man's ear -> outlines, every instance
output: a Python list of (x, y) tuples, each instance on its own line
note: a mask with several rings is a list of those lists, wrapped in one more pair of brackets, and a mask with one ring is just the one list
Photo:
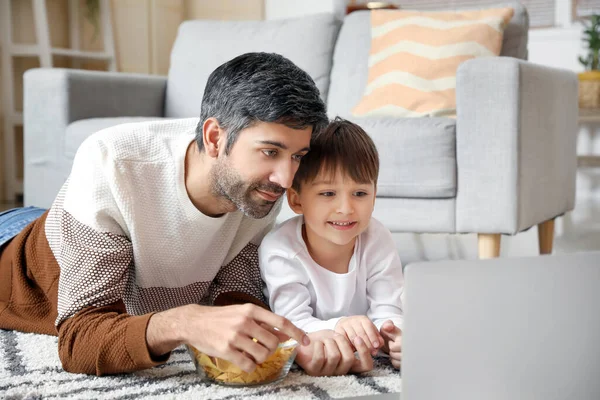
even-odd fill
[(218, 156), (219, 152), (219, 148), (223, 146), (226, 142), (225, 132), (220, 126), (218, 122), (215, 117), (211, 117), (206, 119), (203, 125), (203, 141), (204, 149), (207, 155), (214, 158)]
[(287, 189), (287, 197), (288, 203), (291, 209), (297, 214), (303, 214), (302, 206), (299, 194), (297, 191), (292, 188), (288, 188), (290, 189)]

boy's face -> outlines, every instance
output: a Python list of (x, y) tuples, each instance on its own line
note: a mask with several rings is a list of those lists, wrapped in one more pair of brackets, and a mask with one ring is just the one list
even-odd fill
[(292, 210), (299, 214), (303, 214), (307, 238), (312, 244), (323, 240), (340, 246), (344, 246), (354, 242), (356, 237), (367, 228), (373, 211), (376, 193), (375, 186), (373, 182), (367, 184), (354, 182), (351, 178), (342, 173), (337, 173), (333, 176), (319, 173), (313, 182), (306, 182), (302, 184), (300, 194), (291, 188), (288, 192), (288, 201)]
[(275, 203), (291, 185), (301, 159), (309, 150), (312, 128), (298, 129), (293, 129), (281, 124), (260, 122), (255, 125), (241, 131), (228, 156), (224, 154), (225, 142), (223, 142), (217, 162), (212, 171), (212, 191), (234, 203), (236, 207), (247, 215), (254, 218), (263, 218), (269, 213)]

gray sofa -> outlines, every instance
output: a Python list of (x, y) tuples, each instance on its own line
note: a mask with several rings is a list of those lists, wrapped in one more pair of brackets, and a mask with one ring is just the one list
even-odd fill
[[(353, 12), (341, 23), (332, 16), (323, 14), (287, 20), (242, 22), (188, 21), (181, 25), (171, 56), (171, 66), (168, 77), (83, 71), (68, 69), (35, 69), (27, 71), (24, 78), (25, 162), (24, 196), (26, 205), (49, 207), (69, 173), (75, 151), (86, 137), (102, 128), (125, 122), (155, 118), (195, 117), (199, 114), (204, 85), (210, 72), (224, 61), (249, 50), (282, 53), (308, 72), (315, 80), (327, 104), (330, 116), (340, 115), (359, 123), (372, 136), (380, 151), (381, 167), (375, 215), (395, 232), (479, 233), (480, 257), (498, 255), (501, 234), (513, 234), (536, 225), (540, 226), (541, 253), (551, 252), (553, 219), (574, 208), (576, 157), (577, 79), (575, 73), (527, 63), (528, 16), (525, 9), (515, 2), (515, 14), (506, 30), (501, 57), (478, 58), (461, 64), (457, 77), (457, 118), (353, 118), (350, 111), (362, 96), (367, 77), (367, 63), (370, 44), (369, 12)], [(281, 219), (291, 214), (284, 210)]]

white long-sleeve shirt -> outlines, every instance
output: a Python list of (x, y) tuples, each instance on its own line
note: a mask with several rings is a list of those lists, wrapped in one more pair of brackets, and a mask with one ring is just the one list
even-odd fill
[(302, 236), (303, 217), (299, 216), (286, 221), (268, 234), (263, 240), (259, 250), (259, 261), (262, 277), (266, 284), (265, 294), (274, 313), (284, 316), (305, 332), (312, 332), (324, 329), (334, 329), (337, 322), (343, 317), (357, 315), (366, 315), (379, 330), (382, 324), (389, 319), (402, 328), (403, 316), (402, 304), (403, 282), (402, 265), (391, 234), (380, 222), (372, 218), (368, 227), (357, 239), (347, 272), (343, 274), (334, 273), (319, 265), (311, 257)]

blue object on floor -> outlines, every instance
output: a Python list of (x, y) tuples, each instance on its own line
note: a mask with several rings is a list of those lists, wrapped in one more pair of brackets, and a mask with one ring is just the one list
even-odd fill
[(0, 248), (6, 243), (16, 236), (24, 228), (29, 224), (41, 216), (47, 209), (29, 206), (30, 207), (23, 207), (15, 208), (0, 212)]

